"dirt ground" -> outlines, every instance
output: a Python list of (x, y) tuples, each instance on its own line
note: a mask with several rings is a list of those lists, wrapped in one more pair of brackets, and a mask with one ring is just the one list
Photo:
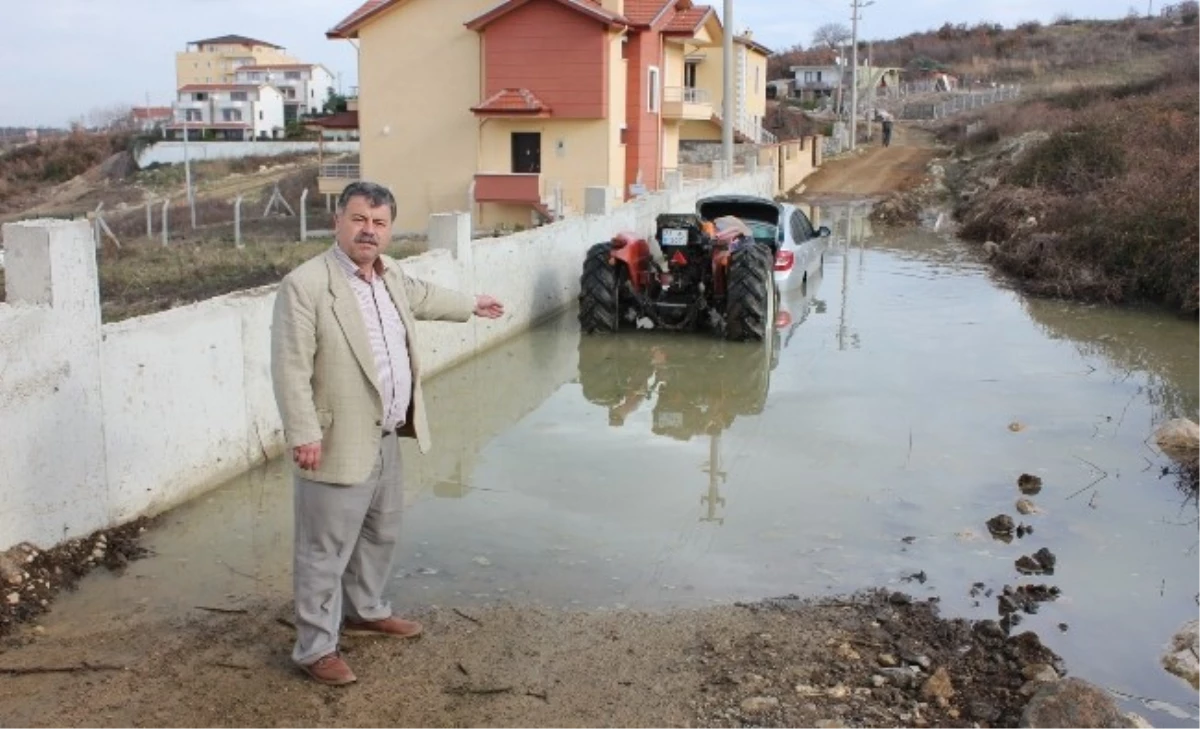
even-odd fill
[(1024, 704), (1022, 672), (1050, 670), (1056, 659), (1030, 634), (1008, 639), (993, 621), (973, 630), (967, 622), (937, 620), (930, 606), (879, 593), (815, 604), (785, 598), (757, 604), (662, 614), (618, 613), (561, 613), (506, 604), (475, 612), (440, 608), (416, 616), (427, 627), (422, 638), (406, 642), (383, 638), (346, 638), (342, 649), (360, 680), (350, 687), (328, 688), (309, 682), (288, 661), (292, 637), (288, 598), (243, 604), (229, 613), (203, 612), (147, 621), (136, 614), (52, 633), (24, 631), (6, 639), (0, 659), (0, 712), (7, 726), (315, 726), (908, 726), (1016, 725)]
[(937, 155), (932, 134), (916, 128), (899, 125), (895, 128), (891, 145), (885, 148), (880, 145), (878, 127), (874, 131), (875, 136), (872, 142), (860, 145), (857, 150), (826, 161), (818, 171), (805, 181), (803, 196), (808, 201), (879, 197), (917, 183), (925, 175), (927, 164)]
[[(348, 638), (341, 647), (360, 680), (350, 687), (326, 688), (309, 681), (288, 660), (293, 636), (290, 595), (229, 596), (228, 604), (165, 615), (134, 603), (124, 616), (38, 625), (59, 587), (70, 587), (81, 573), (100, 565), (119, 571), (127, 559), (147, 558), (136, 547), (141, 524), (105, 536), (94, 535), (45, 554), (14, 550), (0, 572), (0, 724), (28, 726), (226, 726), (372, 726), (1017, 726), (1036, 678), (1052, 679), (1066, 670), (1033, 633), (1021, 633), (1014, 620), (970, 622), (939, 618), (936, 602), (916, 601), (901, 593), (881, 591), (811, 602), (788, 595), (754, 603), (657, 614), (633, 612), (563, 612), (506, 603), (475, 611), (433, 606), (416, 616), (427, 628), (419, 640), (403, 642), (381, 638)], [(876, 195), (906, 184), (933, 154), (900, 131), (896, 146), (829, 161), (808, 187), (813, 194)], [(1054, 599), (1048, 587), (1039, 596), (991, 594), (999, 609), (1035, 611), (1037, 599)]]

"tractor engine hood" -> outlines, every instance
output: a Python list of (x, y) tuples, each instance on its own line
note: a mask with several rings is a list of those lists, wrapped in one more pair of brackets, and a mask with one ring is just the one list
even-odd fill
[(774, 225), (779, 225), (782, 213), (781, 205), (768, 199), (759, 197), (731, 195), (705, 198), (697, 202), (697, 212), (704, 220), (712, 220), (724, 216), (732, 216), (746, 220), (757, 221)]

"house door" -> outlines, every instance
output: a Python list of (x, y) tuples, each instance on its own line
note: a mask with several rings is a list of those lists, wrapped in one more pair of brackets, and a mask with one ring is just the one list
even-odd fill
[(540, 158), (541, 148), (541, 133), (515, 132), (512, 135), (512, 173), (529, 173), (540, 174), (541, 170)]

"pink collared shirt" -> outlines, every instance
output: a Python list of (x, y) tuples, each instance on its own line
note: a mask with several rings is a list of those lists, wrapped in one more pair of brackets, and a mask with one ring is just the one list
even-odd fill
[(343, 271), (359, 305), (371, 347), (381, 389), (384, 414), (382, 422), (383, 429), (392, 430), (404, 424), (412, 393), (412, 377), (405, 325), (381, 277), (386, 270), (382, 259), (376, 259), (374, 274), (369, 282), (364, 278), (358, 267), (335, 242), (333, 246), (334, 256)]

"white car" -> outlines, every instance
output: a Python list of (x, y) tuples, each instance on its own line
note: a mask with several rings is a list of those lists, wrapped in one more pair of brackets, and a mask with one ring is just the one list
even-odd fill
[(821, 269), (830, 229), (824, 226), (815, 229), (806, 214), (796, 206), (785, 202), (777, 202), (769, 198), (745, 195), (719, 195), (700, 199), (697, 203), (697, 212), (704, 220), (714, 220), (720, 217), (735, 216), (750, 226), (756, 240), (769, 243), (775, 253), (775, 290), (782, 292), (802, 286), (813, 273)]

